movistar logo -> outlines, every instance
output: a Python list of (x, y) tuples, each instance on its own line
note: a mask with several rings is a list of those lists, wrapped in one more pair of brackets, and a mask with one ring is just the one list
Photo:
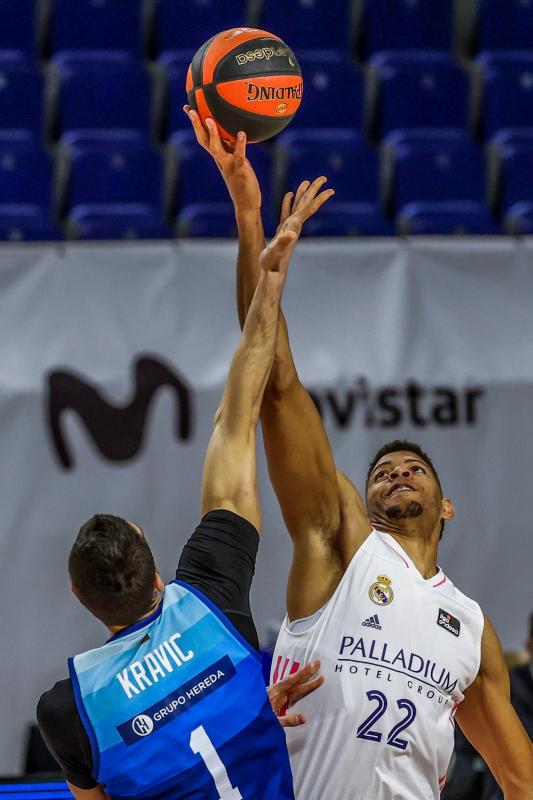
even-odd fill
[(104, 397), (102, 390), (89, 380), (74, 372), (63, 370), (53, 370), (48, 377), (48, 417), (50, 432), (57, 456), (63, 468), (72, 470), (73, 458), (66, 435), (63, 419), (66, 412), (75, 412), (82, 420), (91, 438), (103, 457), (111, 461), (122, 462), (134, 458), (142, 445), (150, 405), (157, 392), (164, 387), (172, 389), (176, 397), (177, 405), (174, 435), (185, 442), (190, 438), (192, 423), (192, 400), (190, 390), (184, 379), (160, 359), (150, 356), (141, 356), (135, 360), (133, 367), (134, 383), (131, 399), (123, 405), (115, 405)]

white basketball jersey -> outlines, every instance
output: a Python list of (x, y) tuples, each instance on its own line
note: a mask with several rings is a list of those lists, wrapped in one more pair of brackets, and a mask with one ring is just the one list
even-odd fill
[(320, 658), (325, 681), (322, 687), (298, 703), (294, 709), (306, 713), (306, 725), (286, 729), (297, 800), (431, 800), (441, 793), (454, 745), (454, 716), (466, 688), (475, 680), (479, 669), (484, 618), (479, 605), (457, 590), (441, 569), (433, 578), (425, 580), (407, 554), (392, 536), (374, 530), (353, 558), (336, 591), (312, 626), (302, 632), (291, 632), (286, 618), (275, 648), (271, 678), (274, 683), (298, 669), (300, 665)]

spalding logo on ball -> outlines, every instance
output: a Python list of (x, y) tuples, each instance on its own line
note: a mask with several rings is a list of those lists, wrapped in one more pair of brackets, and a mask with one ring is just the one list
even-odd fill
[(303, 90), (301, 71), (294, 53), (280, 38), (263, 30), (248, 28), (234, 28), (220, 33), (210, 39), (198, 49), (189, 67), (186, 84), (189, 105), (198, 112), (203, 123), (210, 116), (216, 121), (222, 140), (234, 145), (238, 131), (244, 130), (249, 142), (259, 142), (268, 139), (283, 130), (291, 121), (301, 102)]

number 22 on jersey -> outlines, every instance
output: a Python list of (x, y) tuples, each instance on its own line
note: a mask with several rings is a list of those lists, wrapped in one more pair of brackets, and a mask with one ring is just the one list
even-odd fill
[[(371, 713), (359, 726), (356, 734), (358, 738), (379, 743), (382, 739), (383, 735), (379, 730), (373, 730), (373, 727), (385, 713), (387, 709), (388, 703), (386, 696), (379, 690), (370, 690), (366, 694), (369, 701), (373, 701), (378, 704)], [(387, 734), (387, 744), (402, 750), (406, 749), (408, 744), (407, 740), (399, 738), (399, 734), (407, 729), (414, 721), (416, 717), (416, 708), (410, 700), (404, 698), (397, 700), (396, 704), (400, 710), (405, 710), (406, 714)]]

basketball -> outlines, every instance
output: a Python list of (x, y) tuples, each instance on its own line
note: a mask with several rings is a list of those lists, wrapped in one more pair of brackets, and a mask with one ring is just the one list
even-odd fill
[(248, 142), (259, 142), (268, 139), (283, 130), (291, 121), (302, 100), (303, 84), (300, 67), (293, 52), (278, 36), (262, 30), (251, 28), (234, 28), (222, 32), (211, 38), (198, 49), (188, 69), (186, 84), (189, 105), (198, 112), (203, 123), (210, 116), (216, 121), (222, 140), (230, 144), (235, 144), (237, 133), (241, 130), (245, 131)]

